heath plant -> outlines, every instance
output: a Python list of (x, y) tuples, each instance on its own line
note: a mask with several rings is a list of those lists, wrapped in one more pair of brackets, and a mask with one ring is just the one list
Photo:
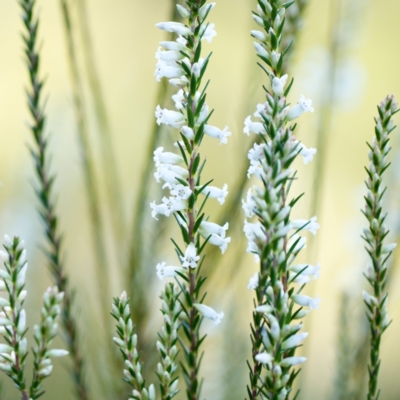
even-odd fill
[[(232, 134), (229, 129), (212, 125), (213, 110), (209, 96), (208, 67), (212, 59), (206, 49), (217, 35), (214, 24), (209, 19), (216, 5), (205, 0), (170, 0), (174, 7), (169, 20), (155, 26), (168, 34), (168, 40), (161, 41), (156, 52), (155, 80), (160, 83), (152, 133), (148, 142), (151, 152), (147, 156), (132, 225), (128, 226), (123, 204), (121, 181), (116, 166), (107, 107), (102, 92), (90, 38), (85, 1), (60, 0), (72, 85), (72, 98), (81, 150), (84, 181), (94, 241), (96, 272), (94, 288), (99, 296), (97, 304), (87, 308), (86, 321), (97, 312), (103, 318), (98, 334), (89, 326), (78, 326), (74, 293), (66, 273), (62, 235), (56, 208), (55, 173), (51, 170), (45, 106), (40, 68), (39, 19), (36, 13), (36, 0), (19, 0), (24, 30), (22, 35), (28, 78), (27, 97), (32, 137), (29, 147), (36, 178), (35, 188), (46, 241), (44, 248), (52, 283), (43, 295), (39, 323), (28, 331), (25, 301), (30, 300), (25, 284), (27, 265), (25, 243), (17, 237), (10, 239), (6, 234), (0, 255), (4, 265), (0, 269), (0, 369), (12, 380), (22, 400), (33, 400), (43, 396), (46, 380), (52, 375), (54, 358), (70, 355), (75, 399), (101, 398), (149, 400), (181, 398), (201, 400), (205, 372), (202, 368), (208, 325), (218, 326), (223, 321), (222, 296), (206, 299), (207, 264), (218, 270), (220, 260), (214, 252), (225, 254), (231, 241), (227, 233), (230, 224), (239, 231), (243, 226), (235, 217), (242, 207), (245, 215), (243, 232), (235, 245), (237, 257), (231, 262), (229, 276), (230, 288), (242, 286), (239, 293), (232, 289), (226, 326), (222, 334), (213, 331), (220, 353), (226, 356), (217, 366), (225, 371), (218, 371), (208, 398), (242, 399), (247, 390), (247, 400), (296, 400), (301, 384), (297, 378), (309, 354), (301, 348), (309, 333), (304, 331), (304, 318), (320, 305), (320, 299), (306, 294), (306, 285), (320, 276), (320, 264), (315, 260), (304, 261), (299, 259), (309, 234), (315, 235), (320, 227), (315, 215), (300, 220), (293, 217), (304, 194), (292, 194), (301, 187), (296, 170), (297, 161), (310, 164), (318, 150), (306, 147), (297, 134), (297, 122), (303, 114), (315, 112), (311, 100), (302, 95), (293, 103), (292, 53), (303, 19), (308, 0), (254, 0), (253, 21), (259, 28), (251, 31), (264, 82), (263, 100), (245, 120), (243, 133), (252, 138), (246, 157), (235, 157), (236, 189), (227, 205), (228, 186), (215, 184), (207, 169), (204, 143), (213, 146), (226, 145)], [(370, 333), (369, 364), (361, 363), (369, 378), (367, 400), (378, 400), (381, 340), (390, 323), (388, 312), (389, 259), (397, 244), (387, 244), (384, 174), (388, 167), (389, 137), (394, 128), (392, 117), (398, 110), (394, 96), (387, 96), (379, 105), (375, 125), (375, 136), (369, 146), (364, 214), (369, 224), (363, 235), (370, 260), (365, 276), (371, 288), (363, 293)], [(346, 293), (342, 302), (334, 399), (351, 398), (355, 393), (352, 376), (357, 352), (352, 349), (354, 327), (349, 311), (350, 295)], [(243, 316), (239, 311), (246, 288), (240, 281), (246, 253), (239, 242), (244, 240), (257, 266), (247, 285), (254, 297), (250, 320), (250, 341), (242, 340)], [(86, 375), (85, 363), (91, 361), (90, 352), (81, 346), (82, 333), (90, 335), (95, 344), (110, 333), (114, 317), (116, 333), (92, 358), (103, 361), (92, 367), (94, 378)], [(85, 99), (86, 84), (94, 107), (93, 117), (97, 121), (103, 165), (96, 165), (96, 148), (89, 133), (90, 110)], [(80, 60), (73, 22), (77, 14), (82, 35), (84, 60)], [(166, 231), (171, 238), (170, 248), (175, 260), (159, 254)], [(51, 348), (59, 325), (67, 350)], [(112, 300), (109, 294), (121, 280), (128, 290)], [(148, 179), (153, 170), (157, 190), (150, 190)], [(247, 385), (246, 362), (243, 352), (252, 350), (247, 362), (249, 377)], [(112, 257), (127, 268), (111, 268)], [(101, 197), (101, 180), (107, 191), (106, 202)], [(170, 216), (177, 223), (174, 231), (166, 221)], [(27, 379), (26, 367), (32, 360), (32, 372)], [(154, 316), (155, 297), (159, 319)], [(117, 250), (113, 256), (107, 241)], [(148, 204), (154, 192), (157, 199)], [(253, 101), (245, 98), (246, 107)], [(154, 381), (148, 376), (152, 368)], [(107, 314), (111, 302), (111, 317)]]

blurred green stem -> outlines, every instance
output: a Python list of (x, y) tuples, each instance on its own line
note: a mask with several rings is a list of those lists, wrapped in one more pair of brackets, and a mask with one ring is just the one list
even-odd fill
[(114, 235), (117, 245), (117, 253), (123, 254), (121, 247), (125, 242), (127, 228), (125, 224), (123, 199), (117, 165), (117, 161), (114, 154), (112, 136), (107, 109), (95, 60), (89, 25), (89, 18), (87, 8), (86, 0), (77, 0), (78, 24), (81, 33), (85, 66), (88, 81), (91, 95), (94, 103), (94, 109), (97, 122), (97, 130), (99, 134), (102, 159), (102, 174), (105, 178), (108, 199)]
[[(157, 125), (155, 118), (153, 116), (154, 121), (146, 153), (145, 162), (136, 199), (136, 204), (134, 208), (132, 226), (130, 234), (130, 244), (127, 277), (130, 287), (130, 293), (135, 294), (131, 296), (131, 308), (133, 316), (133, 321), (137, 324), (143, 321), (148, 311), (145, 296), (148, 285), (144, 281), (146, 277), (143, 272), (145, 268), (149, 268), (144, 259), (144, 229), (146, 216), (150, 214), (149, 199), (150, 183), (154, 166), (153, 157), (153, 153), (158, 144), (160, 139), (160, 135), (164, 128), (161, 126)], [(169, 91), (169, 82), (165, 79), (159, 83), (159, 87), (156, 98), (156, 105), (165, 105)], [(171, 0), (170, 21), (174, 21), (178, 18), (176, 8), (177, 0)], [(168, 40), (173, 40), (174, 34), (169, 34)], [(138, 335), (139, 338), (144, 335)]]
[[(74, 40), (71, 23), (71, 18), (68, 0), (61, 0), (61, 4), (68, 54), (68, 59), (71, 76), (74, 109), (81, 149), (81, 154), (90, 213), (95, 250), (96, 265), (98, 269), (96, 274), (98, 281), (99, 293), (104, 310), (108, 309), (109, 303), (108, 299), (110, 295), (106, 249), (103, 235), (104, 231), (100, 207), (98, 183), (96, 177), (94, 160), (87, 125), (87, 113), (85, 109), (81, 78), (79, 72), (75, 50), (76, 46)], [(104, 327), (108, 326), (108, 313), (103, 312), (104, 320)]]
[[(329, 146), (329, 135), (331, 128), (332, 117), (334, 105), (335, 85), (335, 77), (337, 73), (338, 63), (338, 56), (340, 48), (339, 37), (339, 27), (341, 23), (341, 16), (342, 0), (331, 0), (330, 5), (329, 48), (328, 46), (329, 56), (329, 63), (327, 75), (324, 86), (321, 100), (322, 108), (319, 117), (317, 132), (317, 141), (316, 145), (318, 152), (315, 158), (314, 170), (315, 176), (314, 180), (313, 195), (311, 203), (311, 216), (317, 215), (319, 220), (321, 220), (321, 201), (324, 189), (324, 181), (327, 162), (327, 150)], [(308, 258), (312, 259), (316, 256), (316, 252), (318, 245), (318, 239), (316, 238), (310, 243)]]
[[(109, 306), (109, 299), (111, 298), (109, 274), (107, 260), (108, 260), (104, 236), (104, 230), (103, 221), (100, 208), (100, 200), (98, 182), (96, 175), (94, 159), (88, 131), (88, 122), (87, 112), (85, 108), (82, 80), (80, 75), (76, 53), (75, 51), (76, 47), (71, 19), (71, 10), (68, 0), (60, 0), (67, 46), (68, 59), (71, 76), (74, 109), (80, 143), (83, 168), (84, 173), (93, 238), (95, 258), (97, 285), (97, 293), (99, 297), (100, 311), (102, 323), (102, 327), (101, 331), (106, 333), (106, 342), (111, 341), (111, 337), (110, 322), (108, 310)], [(119, 371), (121, 367), (119, 357), (110, 349), (105, 354), (111, 356)]]

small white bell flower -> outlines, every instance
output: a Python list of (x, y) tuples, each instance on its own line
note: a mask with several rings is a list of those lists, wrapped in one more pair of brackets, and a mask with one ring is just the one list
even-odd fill
[(267, 364), (273, 361), (273, 357), (269, 353), (263, 352), (264, 353), (260, 353), (256, 355), (255, 356), (255, 360), (261, 363), (262, 364)]
[(223, 238), (225, 238), (227, 229), (229, 228), (229, 223), (227, 223), (223, 226), (221, 226), (215, 223), (206, 221), (202, 221), (200, 225), (199, 233), (205, 238), (213, 234), (215, 234)]
[(184, 256), (180, 256), (180, 258), (182, 262), (182, 266), (186, 268), (195, 268), (197, 267), (197, 263), (200, 258), (201, 257), (197, 255), (197, 251), (196, 246), (192, 243), (190, 243), (187, 247)]
[(178, 164), (183, 162), (184, 161), (182, 157), (181, 156), (174, 153), (169, 152), (165, 152), (163, 151), (163, 147), (159, 147), (154, 151), (154, 155), (153, 159), (157, 168), (161, 164)]
[(207, 40), (208, 43), (211, 43), (213, 38), (217, 35), (217, 32), (215, 30), (215, 24), (213, 23), (206, 25), (206, 27), (202, 30), (201, 35), (201, 39), (203, 40)]
[(205, 318), (210, 319), (213, 321), (214, 326), (216, 326), (220, 323), (224, 316), (224, 312), (218, 313), (213, 309), (210, 307), (203, 304), (193, 304), (193, 305)]
[(299, 230), (299, 229), (308, 231), (314, 235), (316, 235), (317, 230), (321, 227), (320, 226), (317, 222), (317, 217), (315, 216), (308, 220), (294, 220), (290, 222), (292, 229)]
[(209, 125), (206, 124), (204, 127), (204, 133), (213, 138), (219, 139), (220, 140), (220, 144), (227, 144), (228, 140), (227, 138), (233, 134), (229, 131), (227, 126), (222, 130), (216, 127)]
[(296, 295), (292, 296), (292, 298), (295, 303), (301, 306), (310, 308), (310, 310), (315, 309), (319, 309), (319, 303), (322, 301), (318, 297), (314, 298), (304, 295)]
[(291, 108), (287, 115), (287, 120), (291, 121), (297, 118), (306, 112), (314, 112), (314, 108), (312, 106), (312, 100), (308, 99), (305, 98), (304, 95), (301, 95), (298, 104), (297, 104)]
[(157, 273), (157, 277), (163, 282), (165, 278), (171, 278), (176, 276), (176, 271), (185, 271), (181, 268), (176, 266), (166, 266), (166, 262), (162, 262), (157, 264), (156, 269)]
[(245, 126), (243, 132), (244, 134), (249, 135), (251, 131), (252, 132), (256, 134), (266, 134), (265, 128), (264, 127), (262, 123), (258, 122), (254, 122), (252, 121), (250, 116), (248, 116), (245, 121)]
[(201, 192), (202, 194), (211, 198), (217, 199), (220, 204), (223, 205), (228, 194), (228, 185), (226, 184), (225, 183), (222, 189), (212, 186), (206, 186)]
[(188, 36), (193, 34), (190, 28), (186, 27), (184, 24), (176, 22), (164, 22), (156, 24), (156, 27), (162, 30), (169, 32), (175, 33), (181, 36)]
[(258, 272), (251, 277), (247, 286), (248, 289), (252, 290), (256, 290), (258, 288), (259, 284), (259, 276)]
[(284, 89), (286, 85), (288, 77), (287, 73), (280, 78), (276, 77), (273, 78), (272, 83), (272, 89), (276, 95), (281, 96), (285, 95), (284, 94)]

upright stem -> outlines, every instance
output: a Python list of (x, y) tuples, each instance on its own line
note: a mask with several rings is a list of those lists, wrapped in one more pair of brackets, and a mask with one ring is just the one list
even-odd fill
[(62, 323), (64, 330), (66, 343), (73, 362), (73, 376), (78, 397), (82, 400), (88, 400), (88, 392), (84, 381), (83, 362), (78, 342), (77, 324), (75, 318), (72, 314), (72, 295), (62, 262), (61, 247), (61, 236), (58, 230), (58, 220), (56, 215), (53, 190), (54, 176), (50, 175), (48, 165), (48, 153), (47, 148), (48, 142), (44, 135), (45, 116), (41, 101), (43, 82), (38, 75), (40, 55), (36, 49), (37, 37), (39, 22), (32, 12), (37, 0), (19, 0), (23, 13), (22, 17), (26, 30), (26, 34), (23, 38), (26, 49), (27, 62), (31, 87), (28, 93), (28, 105), (33, 118), (31, 129), (34, 139), (36, 148), (31, 148), (31, 154), (33, 158), (39, 183), (37, 194), (41, 204), (40, 215), (45, 225), (45, 231), (49, 247), (48, 253), (49, 267), (55, 282), (59, 289), (65, 293), (62, 314)]
[(85, 65), (89, 86), (94, 104), (95, 115), (97, 120), (97, 130), (99, 134), (102, 158), (102, 174), (105, 178), (109, 203), (109, 207), (111, 214), (115, 240), (117, 244), (118, 252), (122, 254), (121, 245), (124, 241), (126, 236), (126, 229), (122, 191), (118, 170), (118, 163), (115, 156), (109, 118), (95, 59), (89, 25), (89, 18), (86, 0), (78, 0), (78, 8), (79, 27), (81, 31)]
[[(77, 124), (80, 143), (83, 168), (87, 193), (89, 214), (91, 219), (96, 265), (99, 269), (96, 274), (99, 289), (98, 294), (104, 311), (108, 309), (108, 299), (110, 295), (106, 247), (104, 240), (104, 233), (103, 220), (100, 209), (100, 202), (99, 189), (92, 149), (90, 141), (87, 123), (87, 114), (84, 103), (84, 98), (82, 88), (82, 84), (75, 52), (76, 44), (74, 40), (71, 22), (70, 10), (67, 0), (61, 0), (61, 5), (67, 45), (69, 66), (71, 75), (75, 117)], [(107, 330), (109, 319), (108, 313), (102, 311), (103, 323), (103, 330)]]

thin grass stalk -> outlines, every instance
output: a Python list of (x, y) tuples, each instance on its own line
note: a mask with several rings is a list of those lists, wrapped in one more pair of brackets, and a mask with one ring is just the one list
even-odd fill
[(336, 348), (337, 350), (336, 371), (331, 400), (353, 400), (352, 384), (351, 380), (352, 376), (352, 369), (354, 354), (351, 319), (351, 299), (348, 293), (344, 292), (341, 295), (340, 303), (339, 322), (337, 325), (337, 329), (338, 335)]
[(118, 253), (123, 254), (121, 247), (125, 242), (127, 228), (125, 222), (124, 207), (120, 177), (118, 171), (118, 164), (115, 155), (109, 118), (102, 87), (95, 59), (91, 34), (89, 24), (89, 18), (86, 0), (77, 0), (78, 26), (81, 33), (85, 68), (90, 91), (94, 106), (95, 115), (97, 122), (97, 132), (99, 133), (101, 156), (102, 154), (102, 174), (105, 178), (109, 207)]
[[(130, 286), (130, 292), (137, 294), (131, 297), (132, 320), (138, 325), (138, 329), (143, 329), (143, 322), (148, 312), (148, 304), (143, 300), (147, 285), (143, 282), (151, 277), (143, 272), (149, 263), (144, 258), (144, 238), (141, 232), (144, 232), (147, 216), (150, 215), (148, 208), (150, 188), (154, 166), (153, 159), (153, 152), (160, 142), (162, 133), (166, 131), (165, 126), (159, 125), (154, 120), (146, 152), (145, 161), (134, 208), (133, 217), (130, 233), (129, 258), (128, 262), (127, 279)], [(166, 80), (162, 80), (159, 85), (156, 97), (156, 105), (165, 106), (171, 91)], [(174, 21), (181, 19), (176, 10), (177, 0), (171, 0), (170, 5), (169, 20)], [(160, 239), (164, 236), (159, 234), (161, 226), (152, 224), (158, 235), (149, 232), (152, 237)], [(168, 40), (173, 40), (174, 36), (173, 33), (168, 33)], [(145, 337), (145, 335), (139, 334), (139, 339)]]
[[(98, 180), (96, 174), (96, 170), (88, 128), (88, 118), (84, 98), (82, 77), (79, 70), (71, 16), (71, 9), (69, 0), (61, 0), (60, 3), (64, 25), (67, 48), (68, 60), (71, 77), (75, 117), (77, 124), (79, 141), (81, 146), (82, 163), (86, 186), (86, 191), (94, 245), (95, 263), (97, 269), (96, 276), (98, 283), (98, 288), (97, 292), (101, 306), (99, 311), (101, 316), (102, 326), (102, 332), (106, 333), (106, 343), (111, 336), (111, 331), (109, 328), (109, 315), (108, 311), (109, 303), (109, 298), (111, 297), (107, 248), (104, 238), (104, 232), (103, 217), (100, 208), (100, 201)], [(120, 370), (121, 366), (121, 362), (117, 353), (110, 349), (106, 352), (112, 361), (112, 364), (116, 370)]]
[[(313, 194), (311, 204), (311, 215), (321, 215), (321, 202), (324, 190), (324, 180), (327, 163), (327, 152), (329, 148), (329, 141), (334, 107), (335, 85), (335, 77), (337, 74), (339, 59), (338, 57), (340, 49), (339, 31), (338, 28), (341, 24), (342, 18), (342, 10), (343, 0), (331, 0), (330, 5), (329, 46), (328, 50), (330, 56), (328, 70), (321, 100), (323, 105), (319, 117), (317, 132), (317, 141), (316, 145), (318, 152), (314, 169), (315, 178), (314, 176)], [(318, 239), (309, 247), (308, 256), (310, 257), (314, 256), (318, 245)]]
[(102, 306), (103, 329), (107, 329), (109, 318), (108, 312), (105, 312), (109, 305), (110, 287), (108, 275), (108, 260), (104, 238), (104, 233), (103, 220), (100, 208), (100, 200), (98, 182), (96, 175), (94, 158), (90, 141), (87, 122), (88, 120), (84, 102), (84, 97), (82, 89), (82, 80), (79, 71), (75, 50), (76, 46), (72, 29), (70, 9), (67, 0), (60, 0), (67, 46), (68, 60), (71, 77), (73, 98), (75, 117), (77, 124), (78, 134), (81, 150), (82, 163), (85, 180), (85, 186), (87, 191), (88, 207), (90, 216), (93, 239), (95, 259), (95, 263), (98, 270), (96, 274), (98, 281), (98, 292)]
[(62, 250), (62, 238), (58, 226), (58, 218), (56, 214), (53, 187), (55, 176), (50, 173), (49, 168), (48, 140), (45, 136), (44, 129), (46, 118), (41, 98), (44, 81), (39, 76), (40, 55), (37, 49), (37, 36), (39, 24), (39, 20), (34, 14), (35, 0), (19, 0), (22, 11), (22, 19), (27, 32), (23, 36), (30, 86), (27, 91), (27, 97), (29, 109), (32, 116), (33, 122), (30, 126), (33, 135), (34, 145), (30, 150), (34, 163), (39, 185), (36, 189), (36, 193), (40, 202), (40, 208), (39, 213), (44, 223), (48, 246), (46, 253), (49, 263), (49, 268), (54, 281), (60, 290), (65, 293), (61, 318), (66, 342), (73, 363), (72, 374), (78, 399), (87, 400), (89, 396), (84, 377), (84, 363), (80, 347), (77, 323), (73, 311), (73, 292), (70, 287), (68, 278), (64, 268)]

